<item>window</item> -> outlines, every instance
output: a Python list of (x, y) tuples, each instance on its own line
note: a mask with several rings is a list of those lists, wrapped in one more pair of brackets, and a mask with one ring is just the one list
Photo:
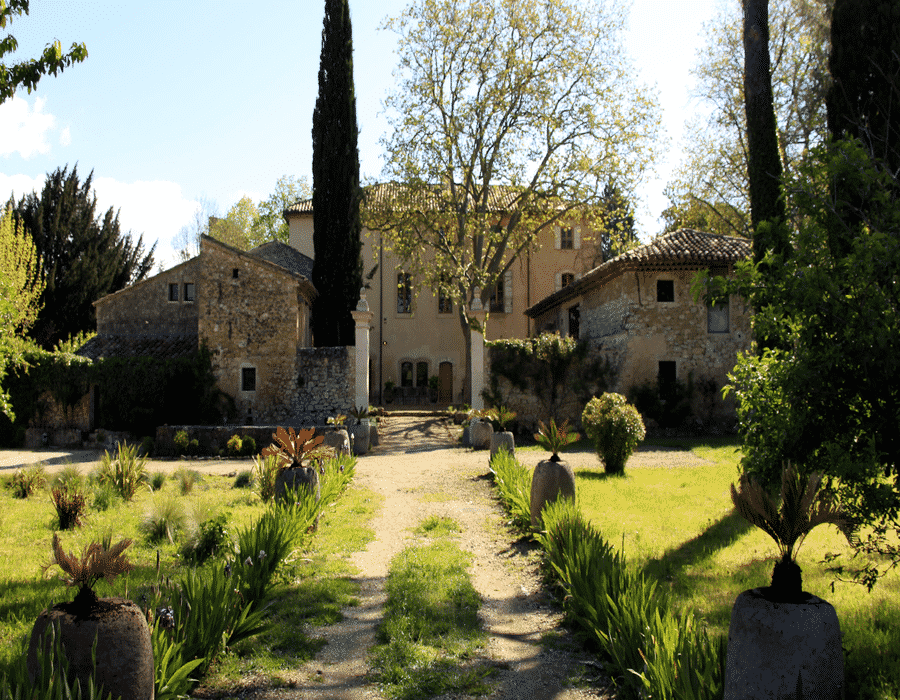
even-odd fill
[(569, 227), (570, 228), (562, 228), (560, 232), (560, 249), (569, 250), (574, 249), (575, 233), (573, 228)]
[(169, 294), (168, 298), (170, 302), (177, 302), (179, 299), (179, 285), (176, 283), (169, 283)]
[(398, 273), (397, 278), (397, 314), (411, 314), (412, 299), (411, 278), (410, 273)]
[(428, 385), (428, 363), (424, 361), (420, 361), (416, 363), (416, 387), (423, 387)]
[(566, 272), (567, 273), (562, 273), (561, 278), (561, 288), (567, 287), (573, 284), (575, 280), (575, 276), (574, 273), (570, 273)]
[(727, 297), (717, 301), (715, 305), (707, 304), (708, 333), (728, 333), (730, 329), (729, 326), (729, 302)]
[(659, 361), (658, 366), (658, 384), (660, 397), (663, 401), (671, 398), (674, 394), (676, 386), (676, 361)]
[(657, 280), (657, 302), (674, 302), (674, 281), (670, 280)]
[(503, 312), (505, 307), (504, 285), (501, 280), (492, 290), (489, 303), (490, 312)]
[(568, 336), (575, 340), (579, 340), (580, 326), (580, 305), (576, 304), (568, 309)]
[[(438, 291), (438, 312), (443, 314), (452, 313), (452, 301), (450, 295), (445, 287), (440, 287)], [(442, 274), (441, 280), (443, 284), (445, 282), (445, 278)]]
[(239, 269), (237, 268), (233, 268), (232, 271), (232, 278), (234, 279), (238, 279), (239, 277)]
[(244, 367), (241, 371), (241, 390), (247, 392), (256, 391), (256, 368), (252, 367)]
[(413, 366), (412, 362), (401, 362), (401, 387), (413, 387)]
[(195, 287), (194, 283), (184, 283), (184, 302), (195, 302)]

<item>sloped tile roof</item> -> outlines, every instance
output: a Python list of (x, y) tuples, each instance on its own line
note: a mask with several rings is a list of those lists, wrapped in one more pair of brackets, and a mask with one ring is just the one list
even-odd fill
[(726, 264), (749, 258), (752, 254), (752, 242), (748, 239), (714, 234), (688, 229), (681, 229), (660, 237), (649, 243), (630, 250), (603, 263), (586, 274), (575, 283), (546, 297), (525, 311), (528, 316), (534, 318), (559, 304), (585, 293), (590, 289), (601, 285), (625, 271), (645, 269), (661, 269), (679, 267), (698, 267), (712, 263)]
[(313, 260), (290, 246), (280, 241), (270, 241), (249, 251), (249, 254), (277, 265), (309, 280), (311, 279), (313, 264)]
[(159, 359), (173, 359), (189, 355), (196, 352), (198, 348), (198, 335), (167, 336), (151, 335), (97, 335), (80, 348), (75, 354), (95, 360), (110, 357), (140, 357), (147, 356)]

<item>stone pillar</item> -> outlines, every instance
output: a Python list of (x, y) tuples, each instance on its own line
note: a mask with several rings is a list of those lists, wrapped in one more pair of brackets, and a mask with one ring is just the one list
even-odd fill
[(471, 401), (471, 407), (476, 410), (484, 409), (484, 403), (481, 393), (484, 386), (484, 337), (483, 333), (486, 314), (480, 298), (480, 288), (475, 288), (469, 314), (478, 324), (481, 329), (480, 333), (473, 328), (470, 333), (471, 362), (470, 371)]
[(374, 314), (369, 309), (364, 288), (362, 288), (358, 305), (351, 313), (356, 325), (355, 336), (356, 373), (354, 407), (369, 406), (369, 346), (370, 324)]

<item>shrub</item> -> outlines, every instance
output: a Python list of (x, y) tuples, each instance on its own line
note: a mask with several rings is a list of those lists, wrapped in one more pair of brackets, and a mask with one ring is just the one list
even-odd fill
[(530, 470), (519, 462), (505, 450), (500, 450), (492, 459), (490, 465), (499, 494), (500, 499), (512, 517), (513, 524), (520, 529), (530, 530), (530, 495), (532, 475)]
[(138, 488), (148, 487), (148, 473), (146, 469), (147, 457), (138, 457), (138, 446), (130, 446), (126, 443), (117, 443), (117, 453), (114, 459), (108, 451), (104, 452), (98, 471), (97, 478), (98, 483), (111, 485), (126, 502), (132, 500)]
[(173, 441), (178, 455), (185, 455), (187, 452), (189, 444), (189, 437), (187, 431), (183, 430), (176, 431)]
[(263, 502), (268, 502), (274, 497), (275, 493), (276, 480), (280, 470), (280, 461), (278, 457), (274, 455), (267, 455), (263, 457), (259, 456), (254, 457), (253, 479), (257, 487), (257, 492)]
[(21, 469), (17, 469), (13, 475), (9, 484), (15, 498), (27, 498), (37, 490), (43, 488), (47, 482), (46, 470), (43, 464), (37, 464)]
[(148, 435), (141, 439), (140, 455), (149, 457), (152, 453), (154, 448), (154, 439)]
[(85, 479), (78, 467), (72, 464), (67, 464), (64, 468), (55, 474), (50, 483), (51, 488), (67, 487), (81, 491), (83, 491), (85, 486)]
[(243, 456), (251, 456), (257, 453), (257, 447), (255, 439), (252, 436), (246, 435), (242, 437), (242, 445), (241, 452)]
[(235, 434), (228, 441), (226, 447), (227, 451), (230, 456), (239, 456), (242, 451), (242, 441), (241, 437)]
[(253, 483), (253, 472), (250, 470), (241, 470), (236, 477), (233, 486), (235, 488), (249, 488)]
[(158, 542), (164, 539), (173, 544), (178, 533), (184, 530), (187, 522), (187, 518), (181, 503), (173, 494), (169, 493), (165, 495), (155, 496), (151, 502), (150, 507), (140, 527), (151, 542)]
[(64, 484), (53, 487), (49, 495), (57, 513), (59, 529), (66, 530), (76, 526), (80, 527), (87, 510), (86, 501), (82, 489), (73, 484)]
[(92, 506), (95, 510), (102, 511), (107, 511), (119, 497), (118, 493), (111, 485), (95, 483), (93, 486), (93, 495)]
[(205, 561), (211, 557), (223, 554), (228, 550), (230, 542), (227, 527), (227, 515), (220, 514), (214, 518), (210, 518), (202, 522), (197, 529), (184, 545), (181, 552), (184, 559), (201, 566)]
[(154, 491), (158, 491), (162, 489), (164, 485), (166, 478), (166, 474), (162, 472), (156, 471), (151, 474), (149, 478), (149, 482), (150, 488)]
[(639, 412), (620, 394), (612, 393), (605, 393), (600, 397), (595, 397), (586, 405), (581, 417), (582, 423), (588, 436), (594, 443), (598, 454), (603, 461), (606, 473), (623, 473), (626, 462), (638, 444), (645, 436), (645, 428)]
[(193, 456), (197, 456), (200, 452), (199, 442), (196, 438), (189, 441), (187, 450), (187, 454)]
[(194, 486), (201, 478), (200, 474), (195, 470), (180, 468), (173, 473), (173, 479), (177, 481), (182, 495), (186, 495), (192, 491)]

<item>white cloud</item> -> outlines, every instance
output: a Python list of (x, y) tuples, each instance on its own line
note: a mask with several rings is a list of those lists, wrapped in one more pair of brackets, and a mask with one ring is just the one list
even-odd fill
[(4, 205), (13, 194), (18, 202), (25, 196), (33, 192), (40, 192), (44, 183), (45, 175), (41, 174), (33, 178), (29, 176), (20, 174), (16, 175), (7, 175), (0, 173), (0, 205)]
[(0, 155), (7, 156), (18, 152), (25, 160), (36, 154), (47, 154), (50, 150), (50, 145), (47, 140), (48, 133), (54, 128), (56, 121), (55, 116), (43, 112), (46, 100), (41, 98), (35, 98), (33, 109), (26, 99), (15, 96), (0, 105)]
[(69, 127), (65, 127), (62, 131), (60, 135), (59, 141), (62, 146), (66, 146), (70, 145), (71, 141), (71, 135)]
[(165, 268), (170, 267), (178, 262), (171, 242), (182, 227), (190, 223), (198, 202), (184, 198), (179, 184), (168, 181), (138, 181), (131, 183), (123, 183), (110, 178), (94, 178), (93, 183), (98, 205), (98, 214), (102, 214), (111, 207), (119, 213), (120, 228), (124, 232), (131, 232), (134, 237), (141, 235), (146, 250), (156, 242), (155, 260)]

